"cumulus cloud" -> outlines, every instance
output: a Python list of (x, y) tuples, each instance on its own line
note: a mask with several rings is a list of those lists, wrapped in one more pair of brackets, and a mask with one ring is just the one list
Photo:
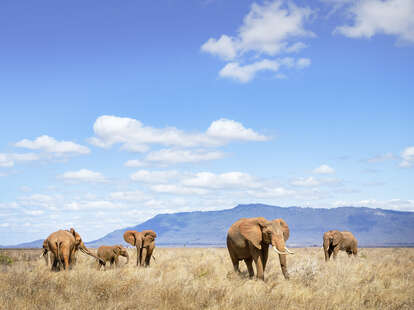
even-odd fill
[(352, 19), (352, 25), (344, 25), (336, 28), (334, 32), (352, 38), (370, 38), (378, 34), (392, 35), (397, 37), (399, 43), (414, 43), (414, 1), (410, 0), (363, 0), (355, 1), (348, 9), (348, 14)]
[(334, 178), (329, 178), (317, 179), (313, 177), (301, 177), (291, 181), (292, 185), (300, 187), (310, 187), (323, 186), (327, 186), (332, 185), (330, 186), (339, 185), (343, 182), (341, 180)]
[(412, 147), (407, 147), (401, 154), (401, 156), (403, 160), (400, 164), (401, 167), (409, 167), (413, 165), (414, 161), (414, 146), (410, 146)]
[[(306, 44), (298, 40), (301, 38), (312, 37), (316, 35), (304, 27), (305, 23), (313, 13), (309, 8), (299, 7), (292, 2), (288, 2), (285, 6), (284, 1), (278, 0), (271, 2), (266, 2), (262, 5), (253, 3), (249, 12), (244, 18), (236, 36), (221, 35), (219, 39), (211, 38), (201, 46), (201, 51), (215, 55), (229, 62), (225, 67), (220, 70), (219, 76), (234, 79), (244, 83), (252, 80), (259, 71), (269, 71), (278, 72), (280, 65), (279, 61), (267, 59), (259, 59), (264, 56), (271, 57), (283, 53), (296, 53), (306, 47)], [(296, 68), (303, 68), (310, 65), (310, 59), (301, 58), (297, 64)]]
[[(220, 119), (213, 122), (206, 132), (198, 133), (187, 133), (174, 127), (158, 128), (143, 125), (140, 121), (130, 118), (105, 115), (97, 118), (93, 127), (96, 136), (89, 139), (90, 142), (96, 146), (103, 147), (110, 147), (115, 144), (120, 143), (123, 149), (129, 149), (135, 146), (145, 146), (151, 144), (155, 144), (180, 147), (214, 147), (227, 144), (232, 141), (267, 141), (269, 138), (256, 132), (249, 128), (245, 128), (242, 124), (232, 120), (224, 119)], [(224, 132), (218, 133), (216, 128), (221, 128)]]
[(47, 153), (51, 153), (57, 156), (70, 155), (75, 155), (86, 154), (90, 153), (89, 148), (75, 143), (71, 141), (57, 141), (52, 137), (44, 135), (32, 140), (24, 139), (14, 144), (16, 145), (14, 146), (29, 149), (42, 151)]
[(294, 195), (296, 192), (292, 190), (287, 189), (283, 187), (265, 187), (257, 190), (248, 190), (247, 193), (252, 196), (259, 198), (276, 198)]
[(36, 154), (30, 153), (0, 153), (0, 167), (13, 167), (15, 164), (15, 162), (21, 162), (38, 160), (39, 158)]
[(148, 164), (140, 160), (129, 160), (123, 164), (125, 165), (123, 166), (130, 167), (142, 167), (147, 165)]
[(74, 171), (69, 171), (60, 176), (60, 178), (66, 181), (73, 182), (88, 182), (92, 183), (107, 182), (107, 180), (101, 173), (92, 171), (87, 169), (80, 169), (82, 170)]
[(208, 193), (208, 190), (200, 188), (188, 187), (183, 186), (174, 184), (161, 184), (157, 185), (151, 186), (151, 190), (161, 193), (166, 193), (178, 195), (203, 195)]
[(152, 162), (171, 163), (184, 163), (197, 162), (211, 160), (219, 159), (225, 156), (222, 152), (214, 151), (207, 152), (198, 150), (198, 151), (185, 150), (165, 149), (161, 150), (152, 152), (147, 155), (146, 161)]
[(69, 202), (64, 204), (64, 209), (77, 211), (80, 210), (101, 209), (117, 209), (121, 206), (119, 205), (109, 201), (104, 200), (100, 200), (98, 201), (77, 201)]
[(138, 182), (149, 183), (164, 183), (169, 181), (169, 180), (177, 178), (179, 175), (178, 171), (173, 170), (155, 171), (143, 170), (139, 170), (130, 176), (131, 180)]
[(325, 164), (322, 165), (318, 167), (313, 170), (313, 173), (320, 174), (331, 174), (335, 173), (335, 170), (331, 167)]
[(182, 182), (183, 185), (205, 188), (219, 188), (223, 189), (228, 188), (256, 188), (261, 185), (250, 175), (246, 173), (236, 171), (234, 172), (229, 172), (220, 174), (216, 174), (209, 172), (203, 172), (197, 173), (193, 176), (189, 178), (184, 179)]
[(134, 190), (136, 191), (115, 192), (111, 192), (109, 196), (111, 200), (128, 201), (141, 201), (149, 199), (147, 194), (139, 190)]

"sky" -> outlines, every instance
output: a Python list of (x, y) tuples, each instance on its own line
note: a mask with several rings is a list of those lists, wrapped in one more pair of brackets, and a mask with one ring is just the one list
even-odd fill
[(7, 245), (45, 238), (53, 231), (74, 227), (87, 242), (96, 239), (114, 230), (138, 224), (160, 213), (219, 210), (250, 203), (319, 208), (358, 206), (414, 212), (413, 182), (414, 167), (414, 0), (237, 1), (233, 0), (100, 1), (0, 1), (0, 244)]

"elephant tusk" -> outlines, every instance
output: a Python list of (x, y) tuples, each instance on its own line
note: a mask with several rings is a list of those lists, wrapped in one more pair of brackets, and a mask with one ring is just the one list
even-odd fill
[(296, 254), (295, 253), (291, 251), (286, 247), (285, 248), (286, 252), (289, 252), (287, 253), (294, 255), (292, 254)]
[(274, 250), (274, 251), (280, 255), (287, 255), (290, 253), (285, 252), (281, 252), (277, 250), (275, 246), (272, 246)]

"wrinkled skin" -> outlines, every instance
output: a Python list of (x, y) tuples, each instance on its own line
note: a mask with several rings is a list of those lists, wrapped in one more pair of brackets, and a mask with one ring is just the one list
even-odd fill
[(69, 230), (60, 230), (55, 232), (48, 236), (44, 243), (43, 250), (43, 256), (46, 256), (49, 252), (52, 265), (51, 269), (54, 271), (59, 271), (62, 266), (64, 270), (70, 269), (76, 262), (76, 254), (78, 250), (101, 261), (104, 266), (105, 262), (89, 251), (84, 244), (79, 234), (72, 228)]
[(254, 272), (252, 262), (255, 262), (257, 274), (257, 278), (264, 280), (264, 273), (268, 257), (269, 245), (271, 245), (279, 251), (279, 258), (282, 271), (285, 279), (289, 279), (289, 275), (287, 271), (286, 258), (287, 252), (285, 242), (289, 237), (289, 226), (281, 219), (269, 221), (262, 217), (257, 218), (243, 218), (237, 221), (229, 228), (227, 236), (227, 246), (233, 265), (235, 271), (240, 273), (239, 266), (239, 261), (243, 260), (246, 264), (250, 277), (254, 277)]
[(357, 251), (358, 243), (356, 239), (352, 233), (348, 231), (343, 231), (341, 232), (337, 230), (331, 230), (324, 233), (323, 238), (323, 246), (325, 257), (325, 261), (329, 260), (332, 254), (334, 259), (335, 259), (339, 251), (346, 251), (349, 257), (352, 253), (355, 257), (357, 255)]
[[(110, 262), (111, 267), (115, 262), (115, 266), (118, 267), (119, 265), (119, 256), (122, 256), (127, 258), (126, 264), (128, 264), (129, 260), (129, 256), (126, 248), (125, 248), (121, 245), (115, 245), (113, 246), (100, 246), (97, 251), (97, 256), (106, 262)], [(98, 265), (98, 269), (102, 268), (102, 264), (99, 260)]]
[(130, 244), (136, 247), (137, 251), (137, 266), (149, 266), (151, 257), (155, 248), (155, 239), (157, 235), (154, 231), (150, 230), (145, 230), (141, 232), (135, 231), (130, 231), (125, 232), (123, 236), (125, 241)]

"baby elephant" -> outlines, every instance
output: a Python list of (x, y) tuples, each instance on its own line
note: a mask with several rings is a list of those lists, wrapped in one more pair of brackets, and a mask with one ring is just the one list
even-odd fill
[[(119, 262), (119, 255), (123, 256), (127, 258), (127, 260), (126, 264), (128, 264), (129, 260), (129, 256), (126, 248), (125, 248), (121, 245), (116, 245), (112, 246), (100, 246), (97, 251), (97, 256), (103, 260), (103, 261), (108, 262), (109, 260), (111, 267), (114, 263), (118, 268)], [(99, 260), (98, 265), (99, 270), (103, 265)]]

